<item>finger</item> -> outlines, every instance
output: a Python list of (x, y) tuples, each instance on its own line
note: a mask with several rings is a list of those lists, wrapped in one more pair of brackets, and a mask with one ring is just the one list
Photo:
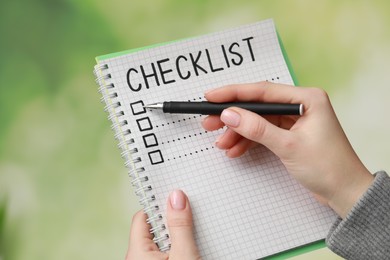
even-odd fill
[(234, 131), (228, 128), (225, 132), (225, 133), (219, 136), (216, 141), (215, 144), (219, 149), (230, 149), (242, 139), (245, 137), (243, 137)]
[(139, 250), (141, 249), (145, 251), (158, 251), (158, 247), (156, 245), (153, 241), (153, 236), (150, 232), (150, 226), (147, 222), (147, 216), (142, 210), (137, 212), (134, 216), (132, 221), (130, 234), (129, 245), (129, 251), (132, 250)]
[(258, 82), (260, 83), (240, 84), (234, 85), (230, 85), (212, 90), (205, 93), (206, 99), (212, 102), (225, 102), (238, 101), (236, 100), (247, 102), (266, 102), (273, 103), (271, 102), (290, 103), (301, 103), (305, 104), (309, 100), (309, 96), (305, 88), (297, 87), (289, 86), (291, 85), (278, 84), (267, 82)]
[(252, 147), (254, 142), (251, 140), (245, 138), (241, 138), (236, 144), (226, 151), (226, 155), (231, 158), (234, 158), (238, 157), (242, 155)]
[(221, 115), (221, 120), (234, 131), (246, 138), (264, 145), (278, 155), (282, 150), (283, 145), (290, 136), (290, 133), (286, 130), (280, 128), (269, 122), (262, 117), (252, 112), (242, 109), (236, 107), (232, 107), (224, 110)]
[(211, 115), (206, 117), (205, 117), (202, 122), (202, 125), (204, 129), (208, 131), (213, 131), (221, 128), (225, 125), (224, 124), (220, 119), (219, 116), (215, 115)]
[(283, 116), (267, 115), (262, 117), (265, 118), (265, 119), (276, 126), (277, 126), (284, 129), (290, 129), (296, 122), (299, 118), (298, 116), (293, 116), (289, 115)]
[(177, 256), (178, 259), (191, 259), (195, 256), (199, 255), (194, 238), (193, 233), (193, 224), (192, 213), (190, 205), (187, 197), (182, 190), (175, 190), (170, 194), (168, 203), (167, 208), (167, 222), (170, 235), (171, 247), (170, 254)]

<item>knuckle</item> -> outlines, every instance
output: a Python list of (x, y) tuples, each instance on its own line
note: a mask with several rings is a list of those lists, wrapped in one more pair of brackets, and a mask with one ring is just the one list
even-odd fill
[(266, 129), (266, 125), (259, 120), (258, 120), (249, 128), (248, 137), (248, 138), (252, 140), (256, 140), (263, 136), (265, 133)]
[(168, 218), (167, 221), (168, 227), (192, 227), (192, 220), (191, 218), (187, 218), (171, 217), (172, 218)]
[(310, 95), (318, 101), (318, 102), (323, 103), (328, 103), (329, 101), (329, 97), (326, 91), (320, 88), (310, 88)]

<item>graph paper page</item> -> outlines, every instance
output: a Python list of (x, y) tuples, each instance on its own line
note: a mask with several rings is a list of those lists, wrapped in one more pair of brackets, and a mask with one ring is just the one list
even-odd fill
[(240, 158), (231, 159), (226, 157), (224, 152), (214, 146), (215, 139), (227, 129), (206, 132), (201, 126), (202, 115), (191, 115), (165, 114), (160, 111), (145, 110), (141, 105), (165, 101), (202, 101), (206, 90), (229, 84), (247, 83), (267, 80), (271, 82), (294, 84), (280, 48), (274, 25), (271, 19), (262, 22), (182, 41), (101, 60), (99, 64), (107, 64), (116, 95), (115, 100), (120, 102), (121, 120), (125, 119), (137, 152), (133, 154), (133, 158), (140, 158), (136, 168), (144, 167), (151, 189), (145, 195), (154, 195), (155, 200), (150, 204), (160, 206), (157, 213), (162, 215), (165, 223), (166, 202), (170, 192), (175, 189), (182, 189), (188, 196), (193, 210), (196, 242), (204, 259), (256, 259), (310, 243), (324, 238), (335, 216), (332, 211), (316, 202), (308, 191), (290, 176), (278, 158), (265, 147), (260, 146), (251, 150)]

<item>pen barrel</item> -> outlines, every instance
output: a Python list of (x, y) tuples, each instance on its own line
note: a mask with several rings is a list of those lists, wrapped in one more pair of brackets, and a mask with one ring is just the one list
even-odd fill
[(239, 102), (223, 103), (199, 102), (185, 102), (173, 101), (171, 102), (164, 102), (163, 107), (163, 112), (168, 113), (196, 114), (209, 115), (217, 115), (221, 114), (224, 109), (231, 107), (239, 107), (251, 111), (260, 115), (302, 115), (302, 104), (289, 104), (271, 103)]

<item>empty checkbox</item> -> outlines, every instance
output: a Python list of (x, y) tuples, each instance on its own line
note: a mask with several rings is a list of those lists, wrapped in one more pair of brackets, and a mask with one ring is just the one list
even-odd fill
[(157, 151), (153, 151), (148, 153), (150, 161), (152, 165), (157, 164), (164, 162), (164, 160), (160, 150), (155, 150)]
[(156, 137), (154, 133), (150, 134), (148, 134), (143, 136), (143, 140), (146, 148), (156, 146), (158, 145), (158, 142)]
[(145, 107), (144, 109), (144, 104), (142, 100), (136, 102), (130, 103), (130, 105), (133, 115), (138, 115), (146, 112)]
[(136, 121), (138, 125), (140, 131), (144, 131), (153, 129), (150, 119), (147, 117), (143, 117), (145, 118), (137, 119)]

